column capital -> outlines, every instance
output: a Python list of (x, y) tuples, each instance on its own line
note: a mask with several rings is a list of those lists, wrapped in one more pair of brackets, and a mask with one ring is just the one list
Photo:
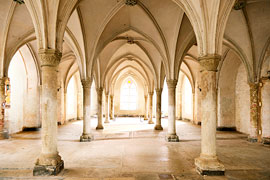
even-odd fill
[(0, 86), (5, 86), (5, 84), (7, 77), (1, 77), (0, 80)]
[(110, 95), (110, 98), (113, 98), (114, 96), (115, 95)]
[(39, 52), (40, 59), (41, 63), (41, 67), (44, 66), (48, 66), (55, 67), (59, 65), (62, 55), (62, 53), (55, 49), (40, 49)]
[(149, 96), (153, 96), (154, 93), (152, 92), (148, 92)]
[(83, 88), (91, 88), (91, 83), (92, 83), (90, 79), (83, 79), (81, 80)]
[(203, 56), (198, 58), (200, 64), (205, 70), (210, 71), (215, 71), (216, 73), (220, 60), (221, 60), (221, 56), (216, 54), (212, 54), (214, 55), (209, 55)]
[(248, 83), (251, 89), (258, 89), (259, 87), (259, 83), (254, 82), (250, 82)]
[(100, 88), (96, 88), (97, 93), (102, 94), (103, 92), (103, 88), (101, 86)]
[(160, 89), (156, 88), (156, 90), (155, 88), (156, 94), (160, 95), (161, 94), (163, 89), (161, 87)]
[(178, 80), (168, 80), (166, 81), (167, 83), (168, 89), (176, 88)]

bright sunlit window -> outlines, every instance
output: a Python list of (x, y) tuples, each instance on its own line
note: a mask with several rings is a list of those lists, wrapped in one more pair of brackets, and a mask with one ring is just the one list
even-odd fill
[(136, 110), (137, 108), (137, 88), (135, 82), (131, 78), (127, 78), (123, 83), (122, 87), (121, 88), (120, 106), (120, 109), (123, 110)]

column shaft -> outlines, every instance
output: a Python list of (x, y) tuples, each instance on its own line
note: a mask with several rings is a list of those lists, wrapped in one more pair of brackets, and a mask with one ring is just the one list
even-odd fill
[(105, 96), (105, 122), (103, 123), (109, 123), (109, 107), (108, 109), (109, 105), (109, 96), (107, 93)]
[(248, 84), (250, 85), (250, 135), (249, 133), (248, 141), (253, 142), (257, 142), (258, 140), (258, 127), (259, 109), (259, 102), (258, 98), (259, 84), (257, 83), (252, 83)]
[(0, 139), (6, 139), (4, 138), (8, 137), (7, 131), (5, 129), (5, 118), (4, 120), (5, 114), (4, 104), (5, 102), (5, 82), (6, 78), (0, 78), (0, 105), (1, 109), (0, 116)]
[(110, 95), (110, 119), (113, 120), (114, 118), (114, 96), (112, 95)]
[(103, 125), (103, 121), (102, 106), (102, 102), (103, 88), (97, 88), (97, 94), (98, 98), (97, 96), (98, 106), (98, 112), (97, 110), (98, 118), (98, 124), (96, 128), (97, 129), (104, 129)]
[(149, 112), (149, 117), (148, 124), (153, 124), (154, 123), (153, 120), (153, 92), (149, 92), (148, 94), (149, 98), (149, 109), (148, 114)]
[(35, 175), (55, 175), (59, 173), (63, 168), (64, 164), (59, 155), (57, 149), (57, 84), (58, 86), (57, 79), (57, 71), (59, 63), (60, 63), (61, 55), (57, 50), (49, 49), (44, 49), (39, 51), (40, 58), (41, 62), (42, 74), (41, 72), (42, 78), (42, 109), (41, 107), (42, 115), (42, 135), (41, 133), (42, 147), (41, 154), (38, 159), (35, 167), (33, 173)]
[(205, 57), (199, 58), (202, 69), (201, 76), (201, 108), (202, 110), (201, 115), (202, 119), (201, 132), (201, 153), (199, 158), (195, 159), (195, 164), (199, 173), (203, 175), (224, 175), (225, 170), (223, 165), (218, 160), (216, 154), (216, 132), (217, 110), (216, 104), (217, 102), (217, 97), (216, 76), (217, 68), (221, 57), (218, 55), (210, 55)]
[(167, 80), (168, 92), (168, 133), (166, 137), (166, 140), (169, 142), (179, 142), (179, 139), (176, 133), (176, 114), (175, 110), (176, 102), (176, 96), (175, 91), (177, 83), (177, 80)]
[(148, 116), (146, 115), (148, 114), (147, 111), (148, 107), (147, 109), (148, 96), (146, 95), (144, 96), (145, 100), (145, 110), (144, 115), (145, 113), (144, 117), (144, 120), (148, 120)]
[(91, 81), (88, 79), (84, 80), (82, 80), (83, 92), (83, 132), (81, 138), (80, 136), (80, 141), (83, 142), (89, 142), (92, 140), (91, 129)]
[(161, 124), (161, 99), (162, 89), (160, 90), (161, 89), (156, 89), (156, 123), (155, 130), (163, 130), (163, 128)]

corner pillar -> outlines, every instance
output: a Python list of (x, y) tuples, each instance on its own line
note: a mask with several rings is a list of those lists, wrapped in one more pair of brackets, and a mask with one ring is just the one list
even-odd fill
[(41, 49), (39, 52), (41, 62), (42, 88), (42, 99), (41, 97), (42, 102), (41, 107), (42, 105), (41, 111), (42, 117), (42, 132), (41, 136), (42, 146), (41, 154), (37, 160), (33, 172), (33, 176), (53, 175), (57, 175), (64, 167), (64, 163), (59, 154), (57, 148), (57, 89), (58, 85), (57, 80), (57, 72), (58, 66), (60, 62), (62, 54), (58, 50), (50, 49)]
[(162, 89), (156, 89), (156, 121), (155, 130), (163, 130), (163, 128), (161, 124), (161, 99)]
[(6, 78), (4, 77), (2, 78), (0, 78), (0, 105), (1, 109), (0, 116), (0, 139), (7, 139), (8, 137), (8, 132), (5, 128), (5, 118), (4, 120), (5, 114), (5, 108), (4, 110), (5, 102), (5, 84)]
[(177, 80), (167, 80), (168, 92), (168, 132), (166, 136), (166, 141), (171, 142), (179, 142), (179, 138), (176, 133), (176, 111), (175, 113), (176, 107), (176, 93), (175, 95), (176, 90)]
[(110, 119), (113, 120), (114, 118), (114, 96), (112, 95), (110, 95)]
[(103, 121), (102, 106), (102, 102), (103, 88), (98, 88), (96, 89), (97, 93), (98, 98), (97, 96), (98, 105), (97, 103), (98, 107), (96, 108), (98, 108), (97, 112), (98, 116), (98, 124), (96, 128), (98, 130), (104, 129), (103, 125)]
[(249, 142), (257, 142), (258, 140), (258, 128), (259, 110), (259, 98), (258, 100), (259, 92), (259, 83), (249, 83), (250, 89), (250, 131), (248, 139)]
[(109, 107), (108, 109), (109, 105), (109, 94), (105, 94), (105, 122), (103, 123), (109, 123)]
[(217, 55), (207, 55), (209, 56), (199, 57), (199, 61), (202, 68), (201, 77), (201, 104), (202, 112), (201, 141), (201, 152), (200, 157), (195, 159), (196, 168), (199, 173), (203, 175), (224, 175), (225, 168), (223, 164), (219, 162), (216, 153), (216, 132), (217, 110), (216, 104), (217, 102), (217, 97), (216, 76), (217, 68), (221, 58), (221, 56)]
[(154, 124), (153, 119), (153, 92), (149, 92), (148, 94), (149, 98), (149, 111), (148, 109), (149, 117), (148, 124)]
[(80, 142), (89, 142), (92, 140), (91, 127), (91, 80), (89, 79), (84, 79), (86, 80), (82, 80), (83, 92), (83, 132), (81, 136), (80, 137)]
[(146, 95), (144, 96), (145, 100), (145, 107), (144, 116), (144, 120), (148, 120), (148, 114), (147, 116), (148, 112), (147, 114), (147, 108), (148, 96)]

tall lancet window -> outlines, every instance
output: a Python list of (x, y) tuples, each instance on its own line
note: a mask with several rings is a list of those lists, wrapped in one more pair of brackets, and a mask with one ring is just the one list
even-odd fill
[(136, 110), (137, 108), (137, 88), (134, 80), (130, 78), (127, 78), (123, 83), (121, 88), (120, 101), (120, 109), (123, 110)]

